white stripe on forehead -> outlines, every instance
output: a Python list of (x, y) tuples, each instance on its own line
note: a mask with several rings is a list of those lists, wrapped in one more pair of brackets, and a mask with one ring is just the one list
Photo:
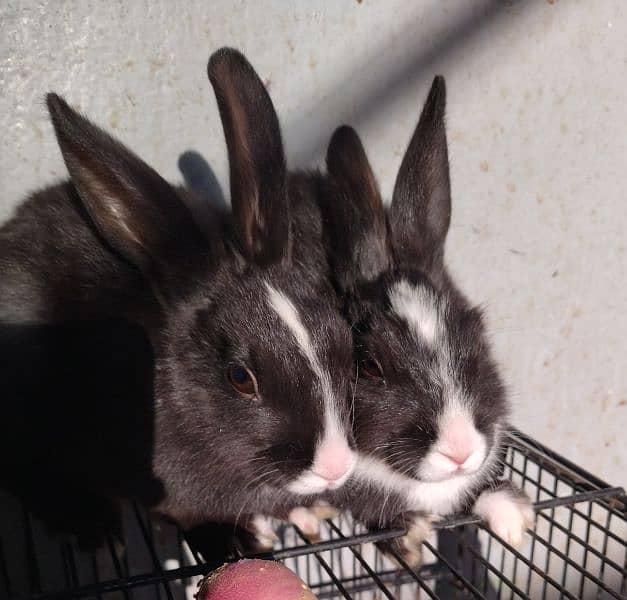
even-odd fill
[(390, 287), (388, 294), (392, 311), (407, 322), (413, 334), (419, 339), (432, 344), (440, 334), (443, 326), (439, 310), (437, 296), (426, 286), (414, 286), (405, 280), (401, 280)]
[(308, 331), (303, 324), (296, 308), (289, 298), (284, 294), (276, 289), (267, 282), (265, 282), (268, 293), (269, 303), (272, 308), (291, 332), (295, 338), (301, 352), (308, 360), (314, 369), (314, 364), (318, 364), (317, 358)]
[(308, 361), (313, 372), (320, 382), (325, 406), (325, 436), (343, 435), (329, 373), (323, 369), (319, 361), (308, 331), (303, 324), (297, 309), (289, 298), (266, 281), (265, 283), (268, 293), (269, 304), (293, 335), (301, 352)]

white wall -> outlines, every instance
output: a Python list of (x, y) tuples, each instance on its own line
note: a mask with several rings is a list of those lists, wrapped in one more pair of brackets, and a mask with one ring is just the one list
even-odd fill
[(515, 424), (613, 484), (627, 484), (627, 454), (624, 441), (627, 427), (627, 213), (623, 188), (627, 179), (627, 6), (623, 0), (473, 1), (434, 0), (421, 2), (393, 1), (236, 2), (118, 0), (106, 2), (3, 2), (0, 8), (0, 183), (0, 219), (5, 219), (26, 192), (66, 174), (43, 105), (43, 93), (54, 89), (117, 135), (171, 180), (181, 181), (178, 156), (191, 149), (202, 153), (225, 184), (226, 162), (220, 123), (204, 67), (210, 52), (225, 44), (242, 48), (268, 84), (283, 123), (288, 152), (294, 166), (318, 165), (333, 127), (347, 121), (360, 129), (384, 191), (389, 193), (406, 144), (434, 73), (447, 77), (449, 96), (448, 123), (455, 213), (447, 253), (454, 272), (473, 299), (486, 304), (496, 348), (515, 401)]

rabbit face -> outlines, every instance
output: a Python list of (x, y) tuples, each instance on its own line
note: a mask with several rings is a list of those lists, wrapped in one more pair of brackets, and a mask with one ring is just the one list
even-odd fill
[(476, 473), (484, 464), (499, 435), (505, 412), (503, 388), (487, 351), (480, 311), (468, 307), (450, 292), (438, 290), (422, 272), (402, 270), (383, 276), (376, 284), (376, 300), (368, 300), (359, 295), (352, 300), (351, 314), (355, 315), (354, 335), (358, 362), (355, 390), (355, 435), (359, 449), (379, 458), (397, 472), (423, 481), (434, 482)]
[[(283, 268), (253, 269), (246, 267), (235, 273), (230, 269), (219, 270), (213, 279), (210, 293), (182, 306), (169, 317), (167, 342), (163, 350), (168, 367), (163, 376), (178, 401), (163, 405), (161, 418), (181, 433), (179, 445), (187, 444), (197, 473), (207, 470), (205, 462), (222, 465), (248, 482), (257, 477), (257, 485), (269, 485), (301, 495), (312, 494), (339, 487), (348, 477), (354, 465), (355, 456), (351, 446), (348, 398), (352, 359), (350, 331), (329, 298), (325, 299), (299, 284)], [(199, 440), (212, 440), (204, 452), (198, 448)]]

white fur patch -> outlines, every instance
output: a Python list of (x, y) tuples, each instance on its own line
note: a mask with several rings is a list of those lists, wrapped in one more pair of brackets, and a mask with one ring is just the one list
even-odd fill
[(381, 460), (371, 456), (360, 454), (355, 469), (355, 474), (357, 478), (370, 482), (380, 487), (398, 493), (405, 498), (407, 510), (415, 510), (438, 516), (444, 516), (459, 509), (461, 503), (465, 498), (469, 490), (482, 480), (486, 478), (497, 462), (497, 453), (500, 446), (500, 433), (498, 429), (495, 433), (495, 441), (480, 469), (470, 474), (460, 474), (443, 481), (423, 481), (405, 476), (398, 473)]
[(405, 498), (408, 510), (414, 510), (442, 516), (455, 511), (463, 498), (466, 491), (472, 482), (471, 477), (462, 475), (443, 481), (422, 481), (402, 475), (389, 467), (385, 462), (370, 456), (360, 455), (355, 470), (358, 478), (371, 482), (378, 486), (397, 492)]
[(302, 353), (308, 360), (313, 367), (317, 365), (317, 358), (308, 331), (303, 324), (297, 309), (288, 297), (284, 294), (276, 289), (266, 282), (266, 286), (270, 305), (283, 322), (292, 333)]
[[(438, 420), (438, 438), (435, 445), (424, 458), (418, 472), (421, 478), (428, 481), (436, 481), (446, 479), (456, 472), (457, 466), (445, 457), (454, 455), (457, 444), (469, 447), (472, 451), (463, 466), (463, 470), (469, 474), (478, 470), (487, 456), (487, 442), (485, 436), (476, 429), (472, 414), (451, 382), (446, 382), (444, 388), (445, 405), (444, 409)], [(465, 424), (465, 431), (459, 431), (456, 435), (463, 435), (464, 439), (459, 441), (447, 438), (447, 428), (450, 423), (462, 420)]]
[(422, 562), (422, 543), (432, 534), (432, 522), (431, 518), (420, 516), (413, 516), (407, 524), (407, 534), (399, 540), (403, 548), (402, 555), (405, 562), (411, 567), (418, 567)]
[(314, 502), (309, 508), (312, 513), (320, 520), (334, 519), (338, 517), (342, 512), (324, 500), (319, 499)]
[[(347, 452), (350, 452), (344, 431), (339, 416), (329, 373), (321, 366), (309, 333), (301, 321), (298, 311), (290, 299), (284, 294), (266, 282), (269, 304), (293, 335), (300, 351), (306, 359), (319, 382), (323, 394), (325, 422), (322, 439), (318, 443), (317, 452), (332, 447), (345, 447)], [(327, 482), (313, 474), (306, 472), (289, 486), (290, 491), (297, 493), (318, 493), (327, 488)], [(342, 480), (342, 484), (348, 478), (349, 472)]]
[(269, 304), (294, 336), (300, 351), (308, 361), (312, 370), (320, 382), (325, 402), (325, 415), (327, 419), (327, 433), (333, 433), (342, 432), (338, 417), (329, 373), (322, 368), (316, 355), (315, 349), (308, 331), (303, 324), (297, 309), (287, 296), (266, 282), (268, 292)]
[(257, 541), (262, 548), (272, 549), (275, 542), (277, 542), (279, 538), (274, 531), (271, 519), (260, 514), (255, 514), (251, 520), (250, 525)]
[(413, 516), (408, 524), (407, 538), (416, 545), (422, 544), (432, 533), (432, 520), (430, 517), (422, 516)]
[(525, 498), (514, 496), (507, 490), (498, 490), (494, 491), (484, 491), (479, 497), (475, 503), (473, 510), (475, 514), (485, 520), (491, 530), (507, 543), (515, 547), (521, 546), (525, 530), (533, 526), (535, 515), (530, 501)]
[(288, 521), (297, 527), (309, 538), (318, 538), (320, 534), (320, 521), (314, 512), (308, 508), (304, 507), (296, 507), (289, 512)]
[(442, 324), (439, 312), (437, 297), (426, 286), (414, 286), (404, 279), (393, 285), (389, 291), (389, 300), (393, 312), (407, 322), (413, 334), (419, 339), (431, 344), (435, 342), (441, 332)]

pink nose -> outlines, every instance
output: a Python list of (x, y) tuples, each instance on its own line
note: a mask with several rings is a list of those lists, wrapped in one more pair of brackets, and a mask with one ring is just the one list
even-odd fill
[(455, 454), (451, 454), (447, 452), (441, 452), (445, 457), (459, 466), (463, 465), (472, 453), (472, 451), (465, 450)]
[(312, 467), (312, 472), (322, 478), (330, 482), (336, 481), (348, 474), (353, 462), (353, 453), (345, 443), (327, 443), (320, 448)]
[(479, 446), (480, 436), (474, 425), (469, 419), (462, 416), (457, 416), (448, 421), (442, 428), (440, 438), (440, 452), (450, 460), (459, 466), (464, 464), (465, 462)]
[(313, 473), (326, 480), (330, 482), (336, 481), (340, 479), (346, 474), (348, 470), (348, 466), (343, 464), (336, 464), (322, 465), (315, 471)]

